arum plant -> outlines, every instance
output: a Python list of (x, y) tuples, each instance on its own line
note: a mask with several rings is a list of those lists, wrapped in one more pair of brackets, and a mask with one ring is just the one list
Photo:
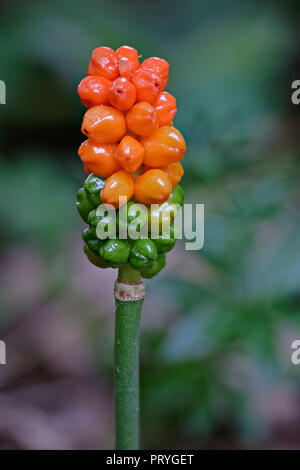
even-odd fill
[[(175, 98), (164, 90), (168, 82), (169, 68), (168, 62), (157, 57), (148, 58), (140, 64), (138, 53), (134, 48), (123, 46), (116, 51), (106, 47), (98, 47), (93, 51), (88, 68), (88, 75), (79, 83), (78, 92), (83, 103), (88, 109), (83, 119), (82, 132), (89, 138), (81, 144), (78, 152), (83, 164), (84, 171), (88, 174), (83, 186), (78, 192), (76, 206), (81, 217), (87, 225), (83, 232), (84, 252), (90, 262), (99, 268), (119, 269), (114, 289), (115, 305), (115, 327), (114, 372), (116, 449), (132, 450), (139, 448), (139, 360), (140, 322), (145, 290), (142, 278), (150, 279), (157, 275), (166, 265), (166, 253), (174, 248), (176, 240), (176, 228), (174, 224), (176, 205), (183, 206), (184, 194), (179, 184), (184, 173), (180, 163), (185, 151), (185, 141), (172, 122), (177, 110)], [(163, 222), (166, 216), (170, 222), (167, 233)]]

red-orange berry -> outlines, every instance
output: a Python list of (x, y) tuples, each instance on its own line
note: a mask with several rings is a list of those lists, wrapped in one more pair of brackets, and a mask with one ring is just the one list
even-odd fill
[(172, 164), (165, 166), (159, 168), (166, 173), (169, 178), (171, 182), (173, 187), (174, 187), (179, 183), (183, 176), (184, 172), (183, 168), (180, 162), (176, 162), (174, 163), (170, 163)]
[[(173, 187), (175, 187), (179, 183), (182, 178), (183, 174), (184, 176), (184, 171), (182, 166), (180, 162), (176, 162), (168, 165), (157, 168), (165, 172), (169, 178), (171, 182)], [(142, 167), (142, 174), (151, 169), (153, 169), (151, 167), (144, 165)]]
[(117, 144), (97, 144), (89, 139), (84, 141), (79, 148), (78, 153), (84, 165), (84, 167), (88, 172), (92, 172), (100, 177), (106, 177), (110, 176), (121, 168), (115, 156), (117, 148)]
[(120, 77), (113, 81), (108, 93), (108, 98), (111, 105), (122, 111), (126, 110), (132, 107), (136, 100), (136, 90), (134, 86), (130, 81), (122, 77)]
[(152, 169), (147, 171), (143, 174), (138, 177), (135, 182), (135, 187), (134, 196), (137, 201), (141, 203), (146, 205), (155, 204), (159, 204), (165, 202), (169, 197), (172, 191), (172, 185), (170, 180), (166, 173), (159, 169)]
[(136, 134), (143, 136), (147, 136), (152, 134), (158, 127), (158, 120), (155, 109), (147, 102), (141, 102), (136, 104), (127, 112), (126, 119), (127, 125), (130, 130)]
[(140, 141), (144, 148), (144, 165), (154, 168), (168, 165), (177, 161), (179, 161), (183, 158), (186, 147), (185, 141), (181, 133), (175, 127), (167, 126), (162, 126), (157, 129), (154, 134), (148, 137), (142, 137)]
[(177, 111), (176, 104), (176, 100), (174, 96), (167, 92), (162, 92), (159, 96), (157, 100), (154, 105), (153, 105), (156, 111), (158, 117), (159, 125), (161, 126), (169, 124), (173, 119)]
[(114, 108), (115, 107), (101, 105), (89, 109), (84, 116), (82, 126), (82, 132), (98, 144), (114, 143), (119, 141), (124, 135), (126, 131), (126, 125), (125, 118), (122, 112)]
[(119, 197), (123, 196), (127, 198), (127, 202), (131, 199), (134, 193), (134, 182), (133, 178), (130, 174), (123, 170), (119, 170), (108, 178), (107, 179), (103, 188), (100, 195), (101, 199), (104, 204), (112, 204), (115, 208), (119, 208)]
[(117, 149), (116, 156), (117, 161), (121, 165), (123, 169), (130, 173), (134, 172), (139, 168), (143, 161), (144, 149), (142, 145), (134, 138), (130, 136), (125, 136), (121, 141)]
[(91, 59), (88, 68), (88, 75), (97, 75), (102, 76), (110, 80), (113, 80), (117, 78), (119, 74), (118, 65), (118, 59), (116, 54), (114, 50), (108, 47), (99, 47), (93, 50)]
[(108, 93), (111, 83), (108, 79), (100, 76), (86, 76), (80, 83), (78, 87), (78, 93), (80, 97), (83, 104), (88, 108), (98, 105), (104, 104), (105, 105), (109, 104), (108, 97)]
[(140, 68), (133, 74), (132, 81), (136, 89), (136, 98), (137, 102), (145, 101), (152, 104), (156, 101), (161, 91), (163, 90), (162, 80), (152, 69), (145, 68)]
[(139, 63), (138, 53), (136, 49), (128, 46), (121, 46), (116, 52), (118, 60), (118, 64), (119, 72), (120, 76), (125, 78), (131, 80), (133, 72), (137, 70), (140, 64)]
[(162, 89), (165, 89), (166, 86), (168, 81), (169, 71), (169, 63), (165, 60), (161, 58), (157, 57), (151, 57), (147, 59), (146, 59), (142, 62), (141, 67), (142, 68), (152, 69), (155, 73), (155, 74), (161, 78), (162, 82)]
[(83, 164), (83, 169), (85, 173), (89, 175), (89, 174), (93, 172), (92, 169), (90, 169), (88, 164)]

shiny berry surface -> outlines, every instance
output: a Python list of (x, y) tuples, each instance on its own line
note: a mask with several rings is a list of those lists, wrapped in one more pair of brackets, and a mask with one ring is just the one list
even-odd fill
[(126, 131), (126, 124), (124, 114), (120, 111), (114, 108), (115, 107), (101, 105), (89, 109), (85, 114), (82, 125), (82, 132), (97, 143), (102, 144), (118, 142), (124, 135)]
[(136, 98), (137, 102), (145, 101), (152, 104), (157, 100), (159, 95), (163, 90), (162, 79), (151, 69), (144, 68), (140, 68), (133, 74), (132, 81), (136, 89)]
[(139, 142), (139, 141), (134, 138), (130, 136), (124, 136), (117, 148), (116, 157), (118, 163), (122, 168), (128, 172), (135, 172), (139, 168), (143, 161), (144, 154), (144, 150), (143, 146)]
[(160, 126), (166, 125), (170, 123), (173, 119), (177, 111), (176, 100), (174, 96), (167, 92), (162, 92), (153, 106), (156, 111), (158, 119), (159, 125)]
[(88, 108), (98, 105), (109, 105), (108, 92), (111, 86), (111, 81), (103, 77), (97, 76), (86, 76), (80, 83), (78, 87), (78, 93), (80, 97), (83, 104)]
[(176, 162), (163, 167), (159, 168), (166, 173), (170, 180), (172, 184), (172, 187), (175, 187), (181, 180), (183, 176), (184, 172), (183, 168), (180, 162)]
[(108, 47), (99, 47), (93, 50), (91, 59), (88, 68), (88, 75), (97, 75), (102, 76), (110, 80), (113, 80), (117, 78), (119, 74), (118, 63), (118, 59), (115, 51)]
[(126, 120), (128, 128), (137, 135), (146, 136), (153, 134), (158, 127), (158, 120), (157, 115), (155, 110), (149, 103), (145, 102), (141, 102), (134, 105), (128, 112), (126, 116)]
[(100, 194), (100, 198), (104, 204), (112, 204), (115, 208), (119, 208), (119, 197), (123, 196), (127, 198), (127, 202), (131, 199), (134, 193), (134, 182), (133, 178), (130, 174), (123, 170), (119, 170), (107, 179), (103, 188)]
[(183, 158), (186, 147), (185, 141), (182, 135), (175, 127), (169, 126), (163, 126), (158, 128), (155, 133), (148, 137), (142, 137), (140, 140), (144, 148), (145, 153), (144, 156), (144, 165), (151, 167), (159, 167), (168, 165), (175, 162), (179, 161)]
[(78, 153), (84, 165), (85, 170), (89, 173), (91, 172), (100, 177), (106, 177), (110, 176), (121, 168), (121, 167), (116, 158), (117, 144), (97, 144), (89, 139), (84, 141), (79, 148)]
[(126, 110), (132, 107), (136, 100), (136, 90), (134, 86), (130, 81), (123, 77), (124, 78), (120, 77), (113, 81), (110, 88), (108, 92), (108, 98), (111, 105), (122, 111)]
[(149, 58), (144, 60), (141, 65), (141, 68), (146, 68), (150, 69), (154, 71), (156, 75), (160, 77), (162, 81), (162, 89), (166, 89), (165, 88), (168, 82), (169, 72), (169, 63), (165, 60), (161, 58), (157, 57), (151, 57)]
[(118, 67), (120, 76), (130, 80), (132, 79), (132, 75), (138, 68), (140, 64), (139, 63), (138, 53), (137, 50), (129, 46), (121, 46), (116, 52), (117, 57), (118, 61)]
[(159, 169), (152, 169), (147, 171), (143, 174), (138, 177), (135, 182), (135, 189), (134, 196), (137, 201), (146, 205), (153, 204), (160, 204), (168, 199), (172, 191), (172, 185), (170, 180), (166, 173)]

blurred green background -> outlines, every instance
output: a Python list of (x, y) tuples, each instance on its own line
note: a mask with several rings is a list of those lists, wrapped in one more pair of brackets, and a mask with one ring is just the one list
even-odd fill
[(74, 1), (68, 0), (8, 1), (0, 3), (0, 77), (7, 85), (7, 105), (0, 105), (0, 205), (1, 229), (0, 336), (7, 344), (7, 366), (0, 366), (0, 448), (57, 449), (113, 448), (113, 399), (112, 376), (113, 336), (113, 284), (116, 274), (113, 270), (101, 271), (88, 264), (82, 252), (81, 232), (83, 225), (75, 209), (75, 194), (85, 177), (76, 151), (81, 141), (80, 126), (84, 110), (76, 91), (79, 80), (85, 75), (90, 53), (99, 44), (117, 48), (124, 43), (136, 47), (144, 58), (157, 54), (171, 62), (168, 90), (177, 97), (178, 109), (175, 124), (186, 137), (188, 148), (184, 159), (186, 202), (205, 203), (205, 247), (199, 252), (186, 252), (180, 241), (168, 258), (168, 268), (156, 280), (148, 281), (141, 341), (141, 375), (142, 447), (154, 449), (175, 448), (300, 448), (300, 368), (291, 364), (291, 341), (300, 338), (300, 211), (299, 108), (291, 104), (291, 81), (300, 78), (299, 6), (297, 1), (184, 1)]

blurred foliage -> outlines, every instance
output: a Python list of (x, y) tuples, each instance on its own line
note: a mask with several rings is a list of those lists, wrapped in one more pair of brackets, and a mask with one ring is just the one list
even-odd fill
[[(124, 43), (137, 47), (143, 56), (157, 55), (167, 58), (172, 65), (168, 90), (176, 96), (179, 110), (174, 122), (187, 138), (188, 150), (184, 161), (186, 202), (205, 203), (205, 245), (203, 250), (186, 256), (187, 271), (190, 255), (214, 274), (207, 280), (202, 279), (200, 269), (186, 279), (182, 276), (166, 276), (153, 282), (152, 295), (162, 293), (177, 305), (171, 320), (161, 327), (144, 331), (142, 353), (142, 403), (145, 446), (152, 448), (185, 445), (228, 433), (245, 442), (261, 438), (267, 431), (252, 406), (251, 369), (255, 370), (255, 380), (264, 387), (271, 387), (285, 378), (296, 381), (291, 371), (283, 368), (278, 358), (278, 334), (282, 323), (299, 327), (300, 220), (298, 111), (290, 105), (290, 82), (300, 76), (300, 45), (296, 38), (299, 12), (296, 1), (266, 3), (255, 1), (179, 1), (95, 1), (50, 0), (41, 2), (2, 2), (0, 38), (1, 78), (7, 85), (7, 105), (0, 108), (0, 180), (2, 195), (0, 202), (2, 251), (11, 243), (32, 243), (61, 257), (66, 247), (66, 232), (80, 231), (80, 223), (74, 209), (75, 191), (83, 177), (76, 153), (81, 137), (79, 132), (83, 109), (76, 94), (77, 82), (84, 75), (91, 50), (102, 43), (115, 48)], [(108, 367), (111, 358), (103, 359), (103, 352), (96, 344), (97, 364)], [(247, 379), (236, 382), (235, 361), (239, 362)], [(97, 343), (92, 327), (91, 342)]]

